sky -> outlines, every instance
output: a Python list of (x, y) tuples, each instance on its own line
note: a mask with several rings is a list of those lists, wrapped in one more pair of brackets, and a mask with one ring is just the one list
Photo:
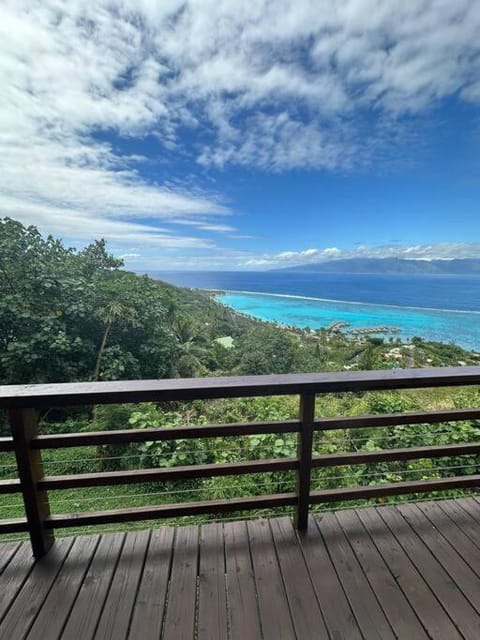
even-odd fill
[(331, 0), (323, 2), (316, 0), (74, 0), (2, 0), (0, 29), (0, 214), (34, 225), (79, 249), (102, 236), (130, 270), (148, 272), (182, 269), (260, 269), (354, 256), (421, 258), (480, 257), (480, 2), (476, 0)]

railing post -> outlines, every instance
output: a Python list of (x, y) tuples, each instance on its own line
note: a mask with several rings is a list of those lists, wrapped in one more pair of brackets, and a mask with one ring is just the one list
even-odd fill
[(297, 455), (299, 462), (297, 474), (297, 494), (298, 500), (295, 518), (295, 527), (300, 530), (306, 530), (308, 525), (308, 518), (311, 476), (312, 449), (313, 441), (313, 427), (315, 415), (315, 393), (303, 393), (300, 398), (300, 431), (298, 435)]
[(13, 440), (19, 476), (33, 553), (36, 559), (42, 557), (51, 546), (54, 540), (53, 532), (45, 528), (45, 520), (50, 514), (50, 510), (47, 492), (37, 490), (37, 483), (43, 476), (43, 464), (40, 450), (32, 450), (31, 441), (38, 433), (38, 413), (32, 409), (9, 409), (9, 418)]

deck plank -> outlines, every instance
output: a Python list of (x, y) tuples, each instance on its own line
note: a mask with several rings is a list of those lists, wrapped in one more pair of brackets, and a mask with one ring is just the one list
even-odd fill
[(0, 625), (0, 640), (10, 640), (25, 637), (34, 621), (67, 556), (74, 542), (74, 538), (64, 538), (56, 541), (47, 554), (40, 560), (36, 562)]
[(480, 503), (472, 497), (452, 500), (396, 506), (370, 507), (327, 512), (310, 518), (308, 532), (297, 532), (287, 517), (181, 527), (163, 527), (157, 530), (58, 539), (50, 552), (40, 561), (33, 560), (29, 543), (0, 544), (0, 640), (92, 640), (98, 638), (141, 640), (297, 640), (321, 638), (347, 640), (403, 638), (407, 640), (480, 638)]
[(138, 587), (144, 564), (150, 538), (151, 531), (141, 531), (128, 533), (117, 565), (97, 628), (94, 636), (95, 640), (122, 640), (127, 638), (130, 623)]
[(399, 638), (411, 638), (427, 640), (428, 636), (419, 619), (391, 573), (389, 569), (354, 510), (336, 511), (336, 516), (342, 527), (372, 588), (394, 631)]
[(478, 613), (480, 615), (480, 582), (479, 578), (461, 556), (441, 534), (419, 509), (413, 504), (408, 505), (401, 505), (397, 508), (408, 523), (455, 582)]
[(296, 535), (289, 517), (271, 519), (270, 523), (279, 564), (294, 626), (297, 637), (322, 640), (329, 637), (310, 577)]
[(0, 577), (0, 621), (1, 621), (14, 601), (24, 582), (27, 578), (33, 568), (33, 564), (32, 551), (29, 543), (24, 542), (9, 563), (4, 569)]
[(383, 640), (396, 638), (394, 633), (385, 615), (378, 602), (375, 594), (366, 578), (360, 565), (345, 535), (333, 513), (326, 513), (315, 517), (315, 521), (324, 540), (338, 575), (360, 628), (365, 638)]
[(125, 537), (125, 533), (117, 533), (108, 535), (102, 535), (88, 570), (86, 574), (61, 637), (65, 640), (90, 640), (93, 636), (106, 598)]
[(178, 528), (175, 537), (172, 570), (163, 637), (164, 640), (193, 640), (195, 631), (195, 619), (197, 578), (198, 544), (199, 527), (193, 526)]
[(17, 542), (18, 543), (8, 543), (0, 544), (0, 574), (1, 574), (15, 554), (19, 549), (21, 543)]
[(198, 619), (197, 634), (198, 640), (224, 640), (228, 637), (227, 620), (227, 604), (225, 570), (225, 560), (223, 526), (219, 522), (200, 526), (200, 554), (198, 582), (199, 586)]
[(174, 529), (170, 526), (153, 531), (148, 550), (145, 565), (136, 599), (128, 638), (132, 640), (156, 640), (160, 639), (164, 615), (173, 548)]
[(296, 638), (293, 624), (290, 613), (288, 601), (282, 581), (281, 573), (278, 564), (268, 520), (263, 520), (248, 521), (247, 527), (251, 550), (255, 579), (257, 590), (261, 624), (264, 640), (291, 640)]
[(327, 628), (331, 636), (337, 640), (362, 640), (361, 633), (339, 579), (319, 531), (310, 515), (308, 530), (298, 534), (303, 554), (310, 574), (310, 578), (315, 589)]
[(228, 610), (228, 619), (230, 635), (230, 640), (257, 640), (261, 637), (261, 633), (257, 600), (257, 596), (246, 524), (244, 521), (224, 523), (224, 530)]
[(465, 638), (473, 640), (480, 638), (480, 617), (451, 577), (436, 558), (408, 524), (396, 508), (385, 508), (378, 510), (381, 516), (407, 554), (457, 627)]
[(99, 540), (99, 535), (90, 535), (88, 536), (80, 536), (76, 538), (64, 563), (27, 636), (31, 640), (57, 640), (60, 636), (92, 558)]
[[(479, 525), (480, 523), (480, 503), (476, 499), (472, 498), (456, 498), (456, 503), (470, 515), (472, 519), (476, 520)], [(480, 536), (477, 535), (477, 541)]]
[(456, 523), (448, 517), (444, 513), (435, 502), (427, 502), (423, 503), (418, 503), (417, 506), (436, 528), (462, 557), (476, 574), (480, 577), (480, 550)]
[(458, 631), (423, 579), (421, 574), (407, 555), (384, 521), (378, 514), (379, 510), (391, 509), (388, 506), (377, 509), (373, 508), (357, 509), (358, 515), (380, 553), (417, 615), (432, 638), (457, 639), (461, 637)]
[(457, 504), (455, 500), (445, 500), (437, 503), (440, 508), (470, 539), (473, 544), (475, 544), (480, 550), (480, 540), (479, 525), (476, 519), (471, 516), (467, 511)]

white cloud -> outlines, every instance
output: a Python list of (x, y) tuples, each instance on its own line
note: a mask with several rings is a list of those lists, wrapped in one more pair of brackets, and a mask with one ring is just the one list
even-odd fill
[(480, 104), (480, 3), (476, 0), (411, 0), (399, 4), (388, 0), (294, 0), (246, 2), (242, 0), (75, 0), (4, 0), (0, 28), (0, 211), (75, 241), (101, 235), (117, 243), (138, 243), (169, 248), (211, 249), (213, 243), (203, 238), (206, 233), (230, 234), (237, 230), (222, 219), (231, 212), (220, 196), (195, 188), (157, 184), (144, 177), (144, 159), (138, 154), (125, 155), (104, 140), (107, 133), (139, 141), (149, 133), (158, 143), (157, 156), (175, 159), (179, 153), (205, 167), (235, 164), (274, 172), (301, 168), (343, 171), (372, 163), (374, 155), (384, 161), (390, 144), (397, 156), (408, 131), (403, 117), (426, 113), (447, 98)]
[[(87, 241), (100, 236), (117, 243), (136, 242), (166, 248), (210, 248), (213, 242), (183, 234), (174, 235), (166, 225), (175, 217), (188, 215), (191, 227), (197, 226), (198, 216), (202, 225), (215, 224), (215, 219), (230, 212), (218, 198), (197, 190), (157, 185), (143, 179), (139, 170), (144, 159), (136, 155), (121, 156), (108, 144), (99, 140), (96, 132), (110, 130), (126, 136), (142, 135), (149, 131), (163, 131), (163, 138), (168, 141), (169, 129), (161, 79), (164, 67), (148, 54), (143, 39), (144, 30), (110, 4), (104, 3), (69, 3), (53, 0), (42, 4), (26, 2), (7, 2), (3, 8), (0, 31), (0, 212), (39, 226), (43, 231), (58, 234), (71, 241)], [(119, 88), (122, 78), (131, 71), (130, 86)]]
[(427, 260), (465, 258), (480, 258), (480, 242), (462, 243), (447, 242), (424, 245), (405, 246), (395, 245), (384, 245), (371, 247), (365, 246), (358, 246), (353, 249), (339, 249), (335, 247), (320, 249), (310, 249), (302, 251), (286, 251), (274, 254), (267, 254), (248, 258), (244, 264), (249, 268), (271, 268), (292, 265), (300, 265), (331, 261), (339, 259), (360, 258), (393, 258)]
[(167, 251), (159, 253), (154, 247), (147, 247), (140, 253), (133, 249), (123, 255), (127, 267), (135, 271), (208, 270), (260, 270), (310, 264), (352, 258), (396, 258), (426, 260), (464, 258), (480, 258), (480, 242), (462, 243), (447, 242), (422, 245), (388, 245), (370, 246), (360, 245), (353, 248), (341, 249), (337, 247), (311, 248), (300, 251), (286, 251), (269, 254), (256, 254), (250, 251), (223, 249), (219, 247), (212, 247), (202, 254), (185, 252), (181, 256)]

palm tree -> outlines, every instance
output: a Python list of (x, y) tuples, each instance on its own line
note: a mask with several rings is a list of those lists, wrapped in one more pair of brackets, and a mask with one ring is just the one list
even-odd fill
[(137, 314), (135, 308), (127, 306), (117, 299), (111, 301), (104, 307), (98, 310), (97, 317), (102, 323), (104, 327), (103, 335), (97, 356), (93, 376), (93, 380), (99, 380), (101, 362), (111, 328), (114, 322), (121, 320), (125, 325), (133, 325)]
[(176, 368), (178, 374), (182, 377), (193, 377), (203, 366), (201, 358), (205, 356), (207, 352), (206, 348), (201, 344), (202, 340), (196, 330), (193, 322), (188, 318), (182, 318), (175, 321), (174, 331), (178, 342), (179, 351), (179, 355)]

